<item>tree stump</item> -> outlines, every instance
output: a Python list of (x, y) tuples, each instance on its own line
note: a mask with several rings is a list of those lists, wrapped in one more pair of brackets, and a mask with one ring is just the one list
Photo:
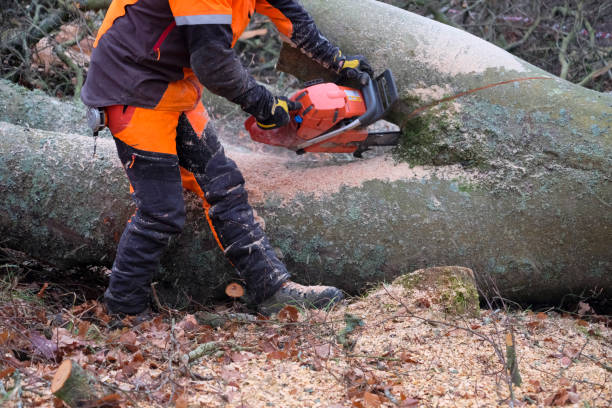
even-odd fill
[(67, 359), (61, 363), (52, 380), (51, 387), (51, 391), (55, 396), (63, 401), (71, 407), (78, 407), (86, 402), (102, 398), (102, 393), (92, 376), (75, 362)]

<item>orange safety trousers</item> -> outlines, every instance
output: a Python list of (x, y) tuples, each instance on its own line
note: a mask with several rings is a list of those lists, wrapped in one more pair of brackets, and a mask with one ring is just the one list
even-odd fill
[(105, 300), (111, 312), (138, 313), (150, 304), (150, 282), (159, 265), (159, 260), (171, 237), (182, 231), (185, 221), (184, 189), (195, 192), (202, 200), (205, 215), (217, 242), (226, 256), (246, 283), (248, 293), (255, 304), (272, 295), (289, 277), (286, 267), (277, 257), (259, 224), (255, 221), (244, 185), (244, 178), (234, 162), (226, 156), (203, 105), (200, 101), (193, 110), (181, 112), (165, 111), (118, 105), (106, 107), (109, 128), (114, 137), (119, 157), (130, 181), (131, 191), (137, 210), (128, 222), (119, 243)]

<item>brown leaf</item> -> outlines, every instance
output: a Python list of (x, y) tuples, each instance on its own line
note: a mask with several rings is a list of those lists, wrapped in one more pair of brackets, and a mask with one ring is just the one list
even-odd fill
[(275, 359), (282, 360), (287, 358), (288, 356), (287, 352), (276, 350), (267, 354), (267, 359)]
[(350, 399), (354, 399), (363, 394), (361, 387), (358, 385), (357, 385), (350, 387), (347, 391), (347, 397)]
[(40, 290), (37, 294), (37, 298), (41, 299), (44, 295), (46, 289), (48, 288), (49, 284), (46, 282), (45, 282)]
[(407, 398), (401, 402), (399, 406), (401, 408), (409, 408), (418, 407), (419, 402), (421, 402), (417, 399), (411, 398)]
[(542, 327), (542, 323), (539, 321), (532, 321), (525, 324), (529, 327), (528, 328), (534, 329), (537, 328)]
[(122, 368), (121, 370), (123, 374), (127, 377), (131, 377), (132, 376), (136, 373), (137, 369), (137, 366), (133, 364), (125, 364)]
[(2, 345), (8, 342), (9, 339), (12, 338), (12, 334), (7, 331), (2, 331), (4, 332), (0, 332), (0, 345)]
[(111, 394), (99, 399), (89, 401), (79, 406), (83, 408), (120, 408), (121, 397), (117, 394)]
[(576, 321), (576, 323), (578, 326), (587, 327), (589, 326), (589, 323), (587, 321), (580, 319)]
[(420, 362), (414, 358), (408, 353), (406, 352), (402, 352), (399, 357), (401, 361), (408, 363), (416, 364), (420, 364)]
[(560, 377), (559, 384), (562, 386), (569, 386), (570, 384), (570, 382), (567, 378), (563, 377), (561, 379)]
[(178, 327), (183, 329), (183, 330), (188, 332), (191, 331), (198, 329), (199, 325), (194, 315), (190, 314), (187, 314), (177, 325)]
[(431, 307), (431, 303), (429, 299), (423, 297), (416, 300), (415, 305), (418, 307), (425, 308), (429, 308)]
[(528, 380), (528, 381), (531, 386), (529, 387), (529, 391), (533, 393), (539, 393), (543, 391), (543, 390), (539, 381), (537, 380)]
[(91, 323), (88, 321), (81, 321), (78, 326), (78, 337), (81, 339), (85, 339), (87, 333), (90, 327)]
[(127, 331), (121, 335), (119, 339), (119, 341), (128, 351), (132, 352), (132, 353), (137, 351), (138, 349), (137, 338), (136, 334), (132, 331)]
[(472, 324), (470, 327), (471, 330), (476, 330), (482, 326), (478, 324)]
[(269, 353), (273, 352), (277, 350), (277, 347), (270, 341), (266, 341), (262, 343), (261, 343), (260, 347), (264, 352)]
[(186, 408), (188, 407), (188, 403), (187, 400), (184, 395), (182, 395), (178, 397), (175, 402), (175, 408)]
[(363, 399), (364, 405), (365, 408), (376, 408), (380, 407), (381, 403), (381, 401), (378, 395), (365, 391), (363, 395)]
[(569, 401), (569, 397), (568, 393), (566, 389), (561, 389), (556, 392), (552, 395), (544, 400), (545, 405), (557, 406), (561, 406), (565, 405)]
[(15, 370), (15, 368), (13, 367), (9, 367), (1, 371), (0, 372), (0, 380), (1, 380), (10, 375), (12, 375)]
[(230, 359), (234, 362), (238, 362), (247, 361), (256, 357), (256, 355), (252, 353), (248, 352), (234, 352), (230, 354)]
[(137, 351), (139, 352), (134, 353), (132, 357), (132, 362), (136, 363), (140, 363), (144, 362), (144, 357), (142, 352), (141, 351)]
[(297, 308), (294, 306), (288, 305), (284, 307), (278, 312), (278, 320), (282, 322), (297, 322), (299, 317), (299, 312)]
[(593, 310), (589, 304), (585, 302), (581, 302), (581, 300), (578, 304), (578, 314), (580, 315), (584, 315), (588, 313), (592, 313), (594, 311)]
[(574, 392), (568, 392), (569, 401), (573, 404), (575, 404), (579, 402), (580, 400), (580, 395)]
[(235, 382), (239, 381), (241, 377), (240, 373), (237, 369), (233, 369), (226, 367), (228, 366), (223, 366), (221, 372), (221, 378), (227, 383)]
[(548, 316), (547, 314), (543, 312), (540, 312), (536, 314), (536, 318), (540, 320), (545, 320), (549, 317)]
[(34, 353), (39, 355), (48, 360), (54, 360), (58, 352), (58, 348), (56, 344), (42, 336), (35, 333), (31, 333), (29, 337), (31, 343), (34, 349)]
[(333, 350), (331, 346), (331, 344), (322, 344), (314, 346), (315, 353), (319, 358), (326, 359), (330, 358), (333, 354)]

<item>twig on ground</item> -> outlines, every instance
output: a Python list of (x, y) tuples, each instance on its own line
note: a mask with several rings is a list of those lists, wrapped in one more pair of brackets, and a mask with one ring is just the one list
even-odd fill
[(529, 38), (535, 30), (539, 25), (542, 20), (541, 16), (538, 16), (538, 17), (521, 39), (506, 46), (503, 48), (507, 51), (510, 51), (524, 44)]
[(577, 84), (583, 86), (584, 86), (588, 84), (590, 82), (598, 77), (607, 73), (608, 72), (612, 71), (612, 62), (607, 62), (605, 66), (590, 73)]

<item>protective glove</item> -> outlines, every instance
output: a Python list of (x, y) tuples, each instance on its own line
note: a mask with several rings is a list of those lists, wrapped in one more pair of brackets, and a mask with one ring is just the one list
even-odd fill
[(372, 67), (370, 66), (365, 57), (361, 55), (349, 56), (344, 56), (339, 49), (334, 59), (336, 67), (336, 71), (340, 74), (341, 78), (351, 80), (358, 79), (364, 86), (367, 82), (367, 78), (364, 73), (371, 77), (374, 75)]
[(290, 112), (298, 110), (303, 106), (298, 102), (294, 102), (283, 96), (274, 97), (273, 104), (270, 111), (268, 111), (269, 115), (266, 117), (260, 117), (256, 116), (258, 127), (267, 130), (281, 127), (290, 122)]

